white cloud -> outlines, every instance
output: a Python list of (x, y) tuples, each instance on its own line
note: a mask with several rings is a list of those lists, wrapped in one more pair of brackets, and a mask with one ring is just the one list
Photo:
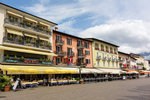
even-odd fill
[(140, 20), (110, 20), (105, 24), (92, 27), (87, 29), (79, 34), (80, 36), (85, 37), (93, 37), (105, 40), (106, 41), (111, 42), (120, 46), (119, 50), (124, 52), (131, 53), (129, 52), (137, 53), (149, 51), (150, 47), (150, 37), (149, 39), (150, 33), (150, 23)]
[[(75, 36), (75, 33), (78, 33), (82, 30), (78, 29), (73, 28), (73, 26), (72, 26), (75, 21), (76, 20), (70, 20), (72, 21), (65, 22), (59, 25), (59, 30), (73, 35), (74, 34)], [(65, 31), (66, 30), (68, 31)], [(77, 34), (76, 35), (77, 37)]]

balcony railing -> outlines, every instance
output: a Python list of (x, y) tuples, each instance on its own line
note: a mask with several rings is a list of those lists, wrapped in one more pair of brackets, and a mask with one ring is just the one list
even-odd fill
[(74, 56), (74, 52), (67, 52), (67, 56), (69, 57), (73, 57)]
[(78, 49), (84, 49), (86, 47), (82, 44), (79, 44), (77, 45)]
[(56, 38), (56, 45), (62, 45), (60, 46), (64, 45), (64, 41), (62, 40), (57, 40)]
[(117, 60), (114, 58), (112, 58), (112, 62), (115, 62)]
[[(23, 39), (22, 40), (16, 39), (11, 39), (8, 37), (4, 37), (3, 40), (3, 42), (15, 44), (25, 46), (38, 48), (50, 50), (52, 50), (52, 48), (50, 44), (51, 43), (47, 44), (47, 45), (42, 42), (42, 44), (41, 44), (37, 42), (32, 41), (32, 39), (30, 42), (26, 42), (28, 41)], [(37, 41), (39, 41), (38, 39)]]
[(20, 64), (38, 64), (51, 65), (53, 64), (53, 62), (49, 60), (40, 58), (40, 59), (35, 58), (31, 58), (17, 57), (18, 56), (14, 57), (6, 57), (8, 56), (4, 57), (4, 58), (3, 62), (6, 63)]
[(126, 61), (127, 64), (130, 64), (130, 61)]
[(36, 25), (28, 24), (24, 23), (24, 21), (20, 22), (22, 21), (13, 21), (15, 20), (12, 21), (11, 19), (7, 18), (5, 18), (5, 23), (8, 24), (14, 25), (25, 29), (30, 30), (37, 32), (43, 33), (47, 35), (51, 35), (51, 29), (43, 29), (45, 28), (38, 26), (40, 25)]
[(102, 58), (103, 62), (104, 61), (108, 59), (105, 57)]
[(111, 57), (108, 57), (107, 60), (110, 61), (111, 61)]
[(97, 56), (96, 59), (97, 60), (101, 60), (101, 56)]
[(99, 50), (99, 48), (95, 47), (95, 50)]
[(87, 56), (84, 54), (78, 54), (78, 58), (85, 58)]
[(59, 56), (66, 56), (66, 52), (60, 51), (59, 51), (54, 52)]

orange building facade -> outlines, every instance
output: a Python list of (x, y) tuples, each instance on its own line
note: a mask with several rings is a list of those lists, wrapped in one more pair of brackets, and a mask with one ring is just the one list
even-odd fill
[(57, 31), (58, 30), (54, 30), (53, 33), (53, 52), (59, 56), (52, 58), (54, 59), (54, 63), (55, 65), (68, 66), (81, 66), (79, 65), (84, 64), (86, 68), (87, 67), (92, 67), (93, 63), (92, 56), (92, 41), (78, 37), (72, 35)]

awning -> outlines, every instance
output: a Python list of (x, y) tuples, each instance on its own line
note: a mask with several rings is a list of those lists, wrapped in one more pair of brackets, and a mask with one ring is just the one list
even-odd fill
[(7, 11), (7, 13), (18, 17), (24, 17), (16, 13), (9, 11)]
[(1, 70), (4, 71), (8, 71), (8, 74), (67, 74), (65, 73), (70, 74), (78, 73), (78, 71), (74, 70), (70, 68), (70, 69), (55, 67), (51, 66), (53, 67), (49, 66), (25, 66), (11, 65), (0, 65)]
[(133, 73), (138, 74), (140, 73), (138, 72), (134, 69), (127, 69), (123, 70), (125, 71), (129, 74), (135, 74)]
[(32, 22), (36, 23), (38, 22), (30, 18), (25, 17), (25, 19)]
[(13, 47), (1, 46), (0, 45), (0, 49), (12, 51), (14, 51), (26, 53), (36, 54), (43, 55), (54, 56), (58, 56), (56, 55), (57, 54), (44, 52), (32, 50), (17, 48)]
[(116, 74), (121, 74), (122, 70), (118, 69), (99, 69), (101, 70), (105, 72), (105, 73)]
[(49, 27), (50, 25), (40, 22), (40, 24), (45, 26)]
[(37, 36), (36, 35), (26, 34), (25, 32), (25, 36), (26, 36), (37, 39)]
[(150, 71), (140, 71), (140, 73), (150, 73)]
[(9, 33), (17, 35), (23, 36), (22, 32), (16, 31), (17, 30), (7, 29), (7, 33)]
[(42, 40), (50, 42), (50, 40), (48, 39), (39, 37), (41, 41)]

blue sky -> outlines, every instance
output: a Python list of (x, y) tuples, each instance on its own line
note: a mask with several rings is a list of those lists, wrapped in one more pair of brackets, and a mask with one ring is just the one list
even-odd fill
[(150, 12), (149, 14), (150, 8), (150, 0), (2, 0), (0, 1), (4, 3), (25, 11), (30, 13), (41, 17), (59, 24), (58, 25), (58, 27), (60, 31), (79, 36), (84, 37), (95, 37), (106, 41), (111, 42), (120, 46), (119, 50), (128, 53), (132, 52), (135, 53), (146, 52), (150, 52), (150, 37), (149, 39), (150, 33)]

